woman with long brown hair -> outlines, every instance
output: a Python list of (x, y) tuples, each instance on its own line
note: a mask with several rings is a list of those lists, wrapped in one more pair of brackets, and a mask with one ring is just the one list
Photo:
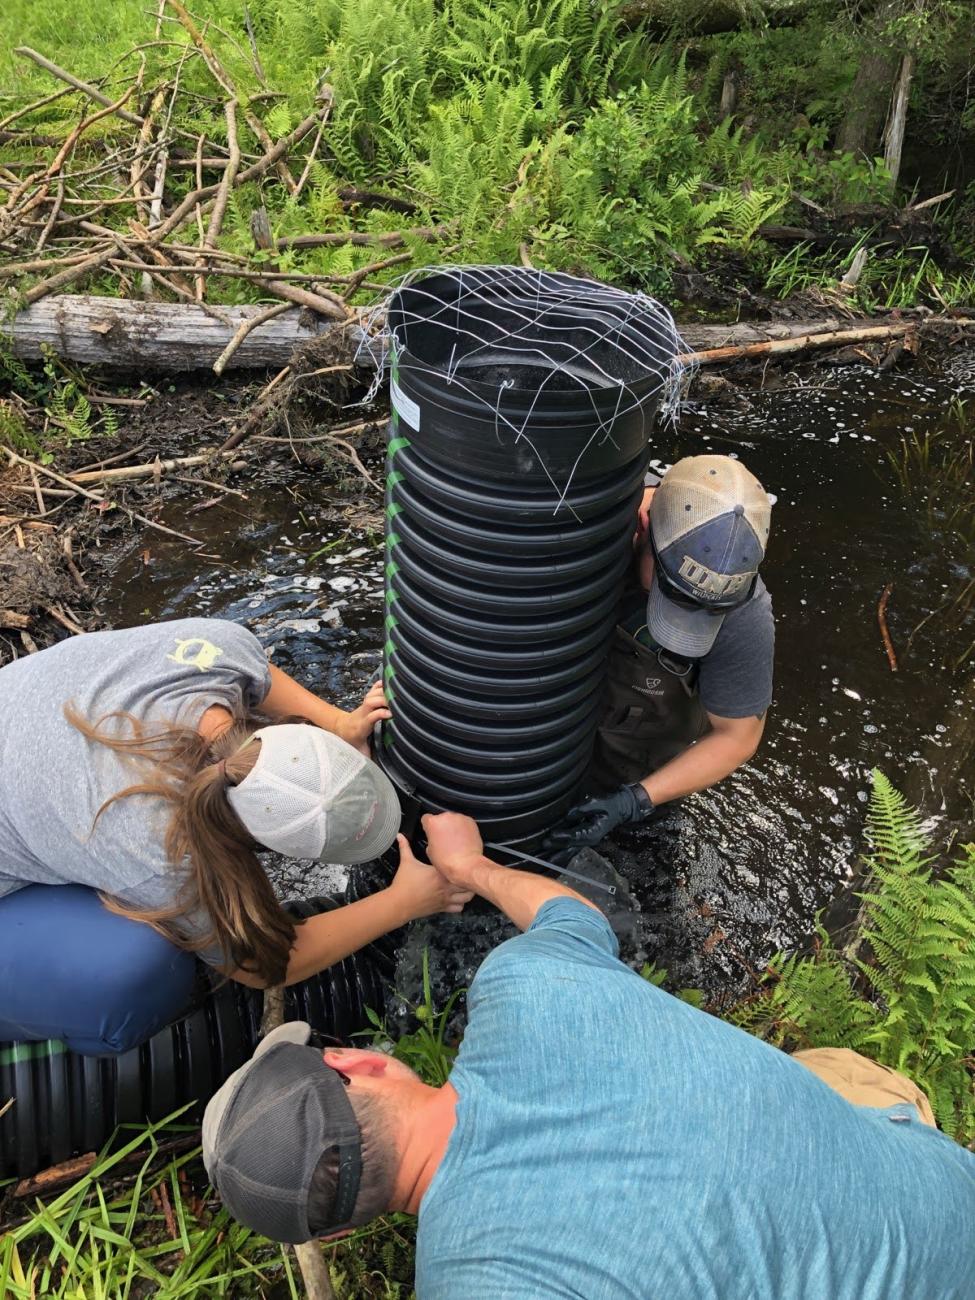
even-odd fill
[(257, 987), (304, 979), (410, 919), (440, 911), (459, 911), (470, 895), (455, 889), (433, 868), (418, 862), (401, 836), (399, 869), (388, 889), (297, 925), (277, 900), (258, 854), (269, 848), (295, 857), (343, 863), (365, 862), (391, 847), (401, 816), (395, 791), (382, 771), (365, 755), (374, 724), (389, 715), (378, 683), (351, 713), (327, 704), (269, 663), (257, 639), (242, 626), (221, 620), (189, 619), (77, 637), (0, 668), (0, 1040), (61, 1039), (76, 1051), (98, 1054), (125, 1051), (184, 1010), (196, 980), (199, 959), (235, 980)]

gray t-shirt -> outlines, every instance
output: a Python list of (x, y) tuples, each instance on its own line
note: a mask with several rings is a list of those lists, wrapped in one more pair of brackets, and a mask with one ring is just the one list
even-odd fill
[[(142, 908), (173, 904), (182, 882), (180, 870), (167, 860), (162, 843), (171, 807), (157, 796), (132, 795), (110, 806), (92, 829), (97, 809), (113, 794), (137, 782), (147, 766), (86, 739), (63, 715), (68, 702), (92, 724), (111, 712), (128, 712), (149, 727), (175, 722), (195, 728), (205, 710), (216, 703), (234, 711), (259, 706), (271, 688), (268, 662), (259, 641), (247, 629), (226, 620), (193, 618), (74, 637), (0, 669), (0, 715), (4, 720), (0, 745), (0, 897), (29, 884), (84, 884)], [(179, 923), (191, 937), (209, 927), (201, 915)], [(130, 734), (127, 725), (111, 723), (123, 734)]]
[(700, 661), (699, 690), (702, 703), (709, 714), (724, 718), (741, 718), (763, 715), (769, 708), (772, 698), (774, 646), (774, 627), (771, 598), (760, 577), (753, 596), (743, 605), (726, 614), (712, 649)]
[[(774, 651), (774, 626), (771, 598), (760, 576), (752, 596), (745, 604), (726, 613), (711, 650), (696, 662), (699, 666), (698, 686), (701, 702), (707, 712), (718, 717), (733, 719), (764, 715), (772, 701)], [(622, 625), (641, 643), (650, 645), (646, 625), (646, 596), (627, 597), (626, 607), (629, 612)]]

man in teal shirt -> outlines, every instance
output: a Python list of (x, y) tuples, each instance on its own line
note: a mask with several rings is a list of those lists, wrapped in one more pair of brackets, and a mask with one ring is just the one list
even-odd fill
[(615, 936), (599, 911), (561, 884), (488, 862), (473, 822), (456, 814), (425, 818), (431, 860), (446, 877), (494, 903), (525, 931), (487, 956), (469, 990), (469, 1025), (449, 1082), (435, 1089), (380, 1052), (312, 1047), (308, 1025), (288, 1025), (270, 1036), (210, 1104), (204, 1126), (204, 1157), (228, 1209), (249, 1226), (283, 1240), (300, 1241), (358, 1225), (390, 1209), (419, 1212), (415, 1287), (421, 1300), (623, 1300), (944, 1300), (975, 1295), (975, 1157), (922, 1119), (907, 1081), (853, 1057), (890, 1084), (896, 1104), (855, 1105), (797, 1060), (649, 985), (618, 960)]

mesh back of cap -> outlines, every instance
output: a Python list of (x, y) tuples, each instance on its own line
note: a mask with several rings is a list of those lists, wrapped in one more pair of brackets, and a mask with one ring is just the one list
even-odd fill
[(338, 1077), (324, 1065), (318, 1049), (285, 1043), (268, 1051), (266, 1061), (255, 1061), (255, 1070), (243, 1083), (222, 1123), (217, 1145), (217, 1159), (211, 1177), (230, 1213), (240, 1222), (273, 1239), (293, 1243), (307, 1241), (311, 1235), (308, 1219), (308, 1190), (323, 1149), (340, 1140), (359, 1137), (358, 1128)]
[(368, 761), (351, 746), (314, 726), (287, 725), (263, 728), (256, 733), (263, 749), (252, 772), (240, 785), (228, 793), (229, 800), (253, 836), (262, 844), (293, 857), (319, 857), (329, 837), (329, 809), (341, 800), (342, 794)]
[(685, 458), (668, 471), (655, 493), (650, 511), (654, 542), (660, 552), (666, 550), (681, 537), (741, 504), (744, 509), (744, 515), (764, 550), (769, 530), (770, 507), (767, 495), (758, 480), (739, 462), (723, 456), (700, 456)]

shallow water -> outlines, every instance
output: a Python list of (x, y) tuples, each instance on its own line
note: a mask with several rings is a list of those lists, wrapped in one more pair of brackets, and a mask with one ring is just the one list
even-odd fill
[[(904, 435), (941, 428), (953, 398), (975, 391), (975, 355), (957, 353), (936, 379), (919, 368), (886, 376), (858, 370), (818, 370), (796, 387), (752, 395), (743, 409), (689, 404), (675, 429), (658, 434), (653, 455), (660, 466), (701, 450), (738, 454), (776, 498), (764, 575), (773, 598), (777, 632), (775, 698), (762, 747), (753, 762), (714, 789), (687, 799), (647, 831), (622, 835), (601, 850), (629, 884), (638, 914), (624, 924), (626, 953), (633, 962), (652, 959), (671, 970), (671, 984), (701, 986), (715, 994), (743, 987), (774, 950), (804, 944), (819, 910), (837, 898), (853, 877), (861, 850), (870, 770), (879, 766), (917, 803), (941, 834), (971, 815), (971, 739), (975, 732), (971, 660), (954, 673), (945, 668), (975, 635), (970, 626), (947, 637), (936, 614), (906, 647), (913, 627), (943, 604), (966, 574), (897, 486), (886, 455)], [(106, 601), (118, 625), (190, 614), (227, 617), (250, 626), (280, 666), (329, 699), (348, 705), (361, 695), (381, 664), (382, 552), (380, 513), (354, 509), (334, 493), (326, 496), (306, 472), (290, 471), (195, 515), (172, 507), (166, 521), (207, 540), (209, 559), (154, 538), (147, 562), (144, 537), (120, 555)], [(401, 958), (396, 987), (409, 998), (417, 993), (419, 954), (429, 944), (435, 984), (442, 991), (467, 982), (484, 952), (509, 931), (484, 907), (462, 918), (440, 918), (414, 927)], [(338, 869), (279, 862), (274, 882), (285, 895), (312, 895), (342, 883)], [(878, 630), (877, 603), (886, 583), (894, 584), (887, 615), (901, 670), (891, 673)]]

